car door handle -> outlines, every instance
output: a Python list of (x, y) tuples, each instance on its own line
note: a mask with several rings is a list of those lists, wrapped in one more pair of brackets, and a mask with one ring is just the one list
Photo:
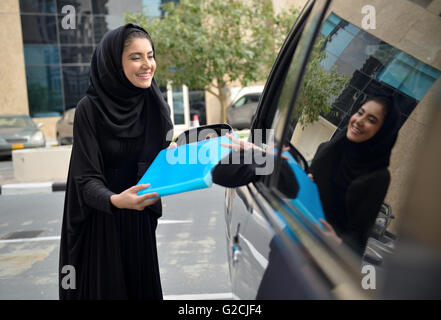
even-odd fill
[(233, 237), (232, 252), (232, 261), (233, 265), (237, 264), (239, 261), (240, 257), (242, 253), (242, 250), (239, 244), (239, 240), (240, 222), (237, 226), (237, 230), (235, 236)]

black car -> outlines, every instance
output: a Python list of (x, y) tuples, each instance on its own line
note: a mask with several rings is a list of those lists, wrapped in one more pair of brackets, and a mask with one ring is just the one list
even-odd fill
[[(239, 299), (353, 299), (376, 298), (440, 298), (441, 260), (441, 204), (439, 195), (441, 177), (439, 140), (441, 136), (441, 112), (437, 106), (441, 105), (439, 60), (422, 59), (425, 54), (411, 46), (412, 40), (422, 48), (440, 53), (439, 43), (435, 49), (414, 35), (411, 26), (403, 36), (402, 25), (394, 22), (389, 15), (402, 11), (406, 12), (406, 17), (423, 25), (431, 23), (439, 30), (441, 21), (428, 11), (426, 19), (422, 19), (423, 9), (406, 0), (393, 0), (391, 6), (375, 1), (383, 10), (376, 10), (378, 31), (361, 29), (364, 3), (354, 1), (349, 8), (346, 1), (317, 0), (308, 2), (293, 26), (279, 54), (267, 81), (252, 126), (249, 140), (265, 148), (269, 145), (284, 146), (276, 152), (273, 171), (254, 182), (234, 188), (226, 188), (225, 209), (227, 251), (233, 296)], [(392, 179), (386, 201), (377, 221), (384, 230), (373, 230), (363, 257), (356, 254), (345, 243), (338, 245), (325, 236), (316, 228), (299, 203), (287, 196), (280, 183), (287, 174), (281, 169), (288, 156), (296, 161), (302, 172), (290, 172), (301, 188), (300, 176), (305, 174), (319, 144), (330, 139), (337, 132), (343, 129), (363, 97), (375, 91), (384, 92), (394, 97), (401, 110), (401, 135), (395, 146), (391, 165)], [(304, 106), (320, 107), (316, 113), (316, 121), (307, 125), (308, 109)], [(385, 230), (392, 218), (391, 209), (401, 222), (395, 231)], [(434, 130), (426, 132), (421, 125)], [(413, 36), (408, 42), (402, 39)], [(433, 44), (438, 38), (432, 36)]]

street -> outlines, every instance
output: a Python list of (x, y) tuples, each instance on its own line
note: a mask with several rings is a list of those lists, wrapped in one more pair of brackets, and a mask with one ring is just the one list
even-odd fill
[[(162, 286), (165, 299), (230, 299), (231, 293), (224, 234), (225, 226), (223, 208), (224, 189), (214, 185), (212, 188), (171, 196), (163, 198), (164, 210), (157, 229), (157, 240)], [(0, 299), (58, 299), (58, 271), (59, 241), (65, 192), (57, 192), (49, 194), (17, 195), (0, 195)]]

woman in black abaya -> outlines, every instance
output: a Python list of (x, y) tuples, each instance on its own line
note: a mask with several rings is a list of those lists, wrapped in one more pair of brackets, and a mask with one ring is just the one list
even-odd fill
[(95, 50), (91, 62), (90, 85), (86, 95), (78, 104), (75, 112), (74, 137), (67, 184), (61, 237), (59, 275), (59, 299), (163, 299), (158, 264), (155, 233), (158, 219), (162, 213), (161, 203), (156, 194), (137, 195), (138, 190), (145, 189), (148, 185), (135, 186), (159, 151), (169, 146), (166, 136), (172, 126), (169, 107), (163, 98), (153, 77), (156, 67), (152, 40), (145, 30), (132, 24), (128, 24), (107, 33)]

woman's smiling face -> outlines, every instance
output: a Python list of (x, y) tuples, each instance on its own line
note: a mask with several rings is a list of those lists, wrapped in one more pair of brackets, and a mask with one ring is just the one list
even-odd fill
[(358, 111), (350, 118), (346, 134), (347, 139), (353, 142), (358, 143), (366, 141), (372, 138), (380, 129), (384, 122), (385, 115), (385, 111), (383, 106), (379, 103), (375, 101), (371, 100), (362, 105)]
[(128, 80), (135, 86), (139, 88), (149, 88), (151, 84), (156, 68), (156, 63), (154, 58), (154, 54), (151, 43), (147, 38), (135, 38), (126, 46), (124, 48), (122, 55), (122, 65), (124, 73)]

